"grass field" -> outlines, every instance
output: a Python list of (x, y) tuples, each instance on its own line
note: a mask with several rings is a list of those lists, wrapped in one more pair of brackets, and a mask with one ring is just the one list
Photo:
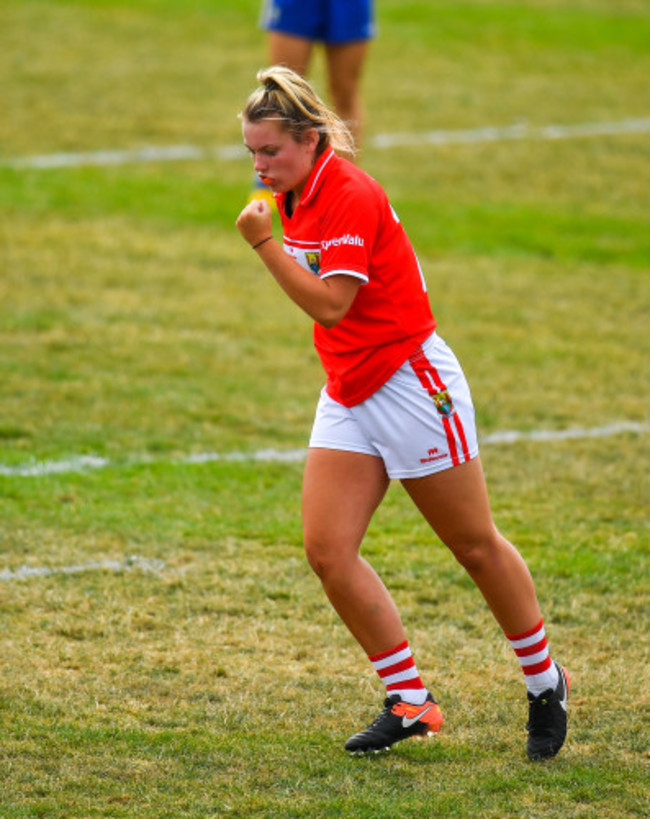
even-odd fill
[[(501, 529), (519, 546), (535, 576), (554, 653), (573, 676), (569, 741), (556, 761), (535, 766), (524, 758), (526, 708), (519, 668), (478, 594), (395, 485), (369, 531), (364, 551), (395, 593), (422, 673), (440, 700), (447, 722), (436, 741), (404, 743), (385, 756), (349, 760), (341, 743), (375, 715), (383, 695), (366, 659), (331, 612), (302, 555), (299, 513), (301, 461), (290, 456), (305, 447), (322, 374), (311, 345), (310, 324), (283, 296), (233, 229), (253, 176), (247, 161), (211, 158), (213, 148), (240, 143), (237, 114), (266, 56), (256, 0), (9, 0), (0, 6), (0, 765), (0, 817), (504, 817), (648, 817), (648, 690), (650, 138), (648, 131), (552, 139), (533, 136), (543, 128), (650, 118), (650, 2), (644, 0), (378, 0), (379, 31), (366, 72), (367, 139), (361, 162), (386, 188), (420, 255), (441, 333), (459, 354), (472, 385), (495, 516)], [(192, 145), (207, 153), (201, 160), (39, 168), (15, 160), (31, 156)], [(380, 135), (503, 128), (518, 124), (530, 128), (529, 138), (381, 147)], [(520, 433), (510, 443), (496, 443), (504, 430)], [(312, 77), (325, 94), (319, 58)]]

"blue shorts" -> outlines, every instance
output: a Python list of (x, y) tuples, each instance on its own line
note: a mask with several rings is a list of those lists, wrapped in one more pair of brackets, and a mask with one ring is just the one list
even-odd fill
[(375, 31), (373, 0), (264, 0), (260, 26), (267, 30), (296, 36), (333, 45), (368, 40), (374, 37)]

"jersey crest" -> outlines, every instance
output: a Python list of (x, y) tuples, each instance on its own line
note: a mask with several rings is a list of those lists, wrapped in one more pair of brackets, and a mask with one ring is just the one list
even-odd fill
[(319, 275), (320, 271), (320, 252), (306, 252), (305, 257), (307, 264), (309, 268), (314, 274)]
[(299, 240), (291, 239), (285, 236), (284, 239), (284, 250), (289, 255), (305, 270), (317, 276), (320, 276), (321, 266), (321, 255), (319, 241)]

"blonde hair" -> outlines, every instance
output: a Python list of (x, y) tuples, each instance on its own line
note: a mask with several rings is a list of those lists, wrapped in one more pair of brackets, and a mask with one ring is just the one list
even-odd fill
[(258, 72), (257, 79), (261, 86), (250, 95), (239, 117), (248, 122), (253, 123), (268, 119), (280, 120), (296, 141), (300, 143), (306, 131), (314, 129), (320, 134), (317, 149), (318, 156), (330, 145), (336, 152), (353, 158), (355, 154), (354, 139), (348, 127), (334, 112), (329, 109), (306, 80), (298, 73), (284, 66), (276, 65)]

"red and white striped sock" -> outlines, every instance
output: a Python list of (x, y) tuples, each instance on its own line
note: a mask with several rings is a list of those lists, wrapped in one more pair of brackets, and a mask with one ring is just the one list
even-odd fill
[(535, 696), (549, 689), (555, 689), (558, 682), (558, 671), (550, 656), (543, 621), (541, 619), (536, 626), (526, 632), (516, 635), (506, 635), (518, 659), (524, 674), (527, 690)]
[(394, 648), (368, 657), (386, 688), (387, 696), (398, 694), (401, 700), (414, 705), (421, 705), (425, 702), (428, 692), (421, 680), (417, 669), (407, 639)]

